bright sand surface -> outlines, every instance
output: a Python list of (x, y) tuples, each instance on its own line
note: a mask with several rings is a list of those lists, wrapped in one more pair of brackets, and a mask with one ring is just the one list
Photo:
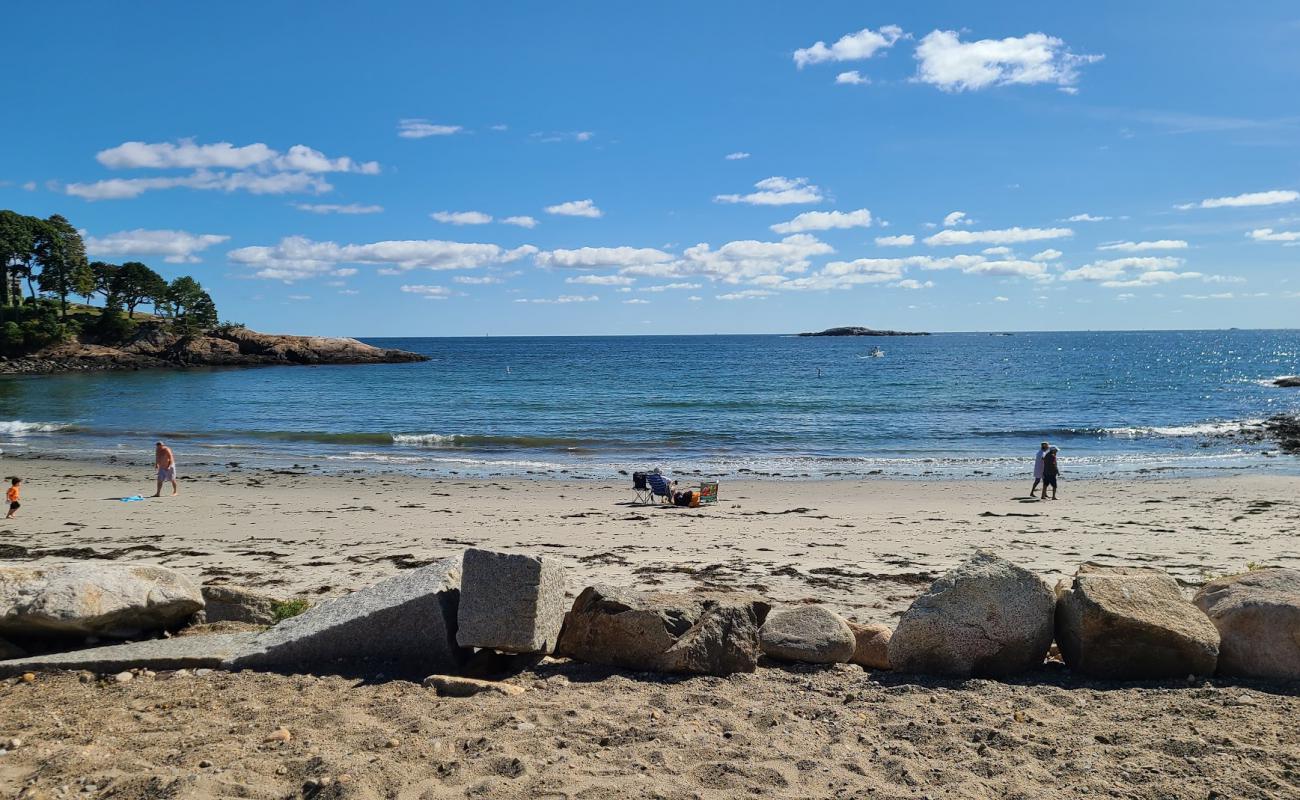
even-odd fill
[[(1295, 687), (1218, 679), (1120, 684), (1091, 682), (1054, 662), (1016, 679), (953, 681), (836, 666), (764, 664), (756, 673), (719, 678), (641, 674), (549, 659), (507, 680), (527, 691), (516, 697), (445, 698), (406, 680), (239, 673), (137, 675), (129, 682), (69, 674), (0, 681), (0, 741), (18, 736), (22, 746), (0, 757), (0, 795), (33, 800), (80, 797), (280, 800), (287, 797), (428, 800), (447, 798), (731, 800), (740, 797), (1072, 800), (1081, 797), (1160, 798), (1291, 798), (1300, 796), (1300, 698)], [(595, 581), (679, 589), (722, 585), (760, 589), (780, 601), (821, 600), (860, 620), (890, 621), (938, 573), (985, 546), (1054, 580), (1087, 559), (1160, 565), (1191, 586), (1211, 574), (1244, 570), (1248, 563), (1300, 564), (1297, 479), (1265, 475), (1204, 479), (1064, 482), (1057, 502), (1026, 502), (1027, 485), (991, 481), (917, 482), (722, 483), (720, 505), (699, 510), (631, 506), (623, 485), (550, 481), (432, 480), (393, 475), (328, 476), (229, 469), (189, 472), (179, 497), (122, 504), (117, 498), (152, 489), (149, 467), (6, 459), (6, 469), (28, 477), (20, 518), (0, 527), (0, 559), (115, 558), (169, 564), (200, 580), (228, 580), (286, 593), (338, 593), (473, 544), (556, 556), (570, 568), (572, 593)]]
[(166, 564), (196, 579), (267, 587), (279, 593), (333, 594), (370, 584), (386, 575), (475, 546), (551, 555), (570, 568), (572, 594), (595, 582), (672, 589), (725, 586), (754, 589), (780, 601), (819, 600), (863, 621), (888, 621), (938, 575), (978, 548), (988, 548), (1054, 582), (1085, 561), (1159, 566), (1191, 588), (1208, 575), (1244, 571), (1249, 563), (1300, 567), (1300, 478), (1248, 473), (1222, 478), (1063, 481), (1058, 501), (1029, 501), (1027, 483), (974, 480), (922, 482), (892, 480), (723, 482), (718, 505), (696, 509), (631, 504), (632, 490), (620, 483), (506, 479), (437, 480), (394, 474), (333, 475), (308, 472), (195, 467), (182, 476), (181, 496), (124, 503), (117, 498), (153, 492), (149, 466), (6, 458), (5, 473), (25, 476), (21, 517), (0, 527), (0, 558), (109, 558)]

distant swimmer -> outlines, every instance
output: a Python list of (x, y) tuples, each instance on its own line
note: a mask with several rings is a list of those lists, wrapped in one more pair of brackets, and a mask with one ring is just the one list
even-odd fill
[(822, 377), (822, 370), (821, 368), (817, 368), (817, 377)]

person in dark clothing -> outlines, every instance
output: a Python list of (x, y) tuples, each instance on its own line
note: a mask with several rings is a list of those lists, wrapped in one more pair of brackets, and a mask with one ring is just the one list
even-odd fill
[(1051, 446), (1043, 460), (1043, 485), (1041, 499), (1048, 499), (1047, 492), (1049, 485), (1052, 491), (1051, 499), (1056, 500), (1058, 476), (1060, 472), (1058, 460), (1058, 450), (1057, 446)]

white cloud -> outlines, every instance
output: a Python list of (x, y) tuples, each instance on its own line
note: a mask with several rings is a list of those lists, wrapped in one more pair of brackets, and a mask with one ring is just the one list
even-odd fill
[(455, 283), (463, 285), (488, 285), (499, 284), (504, 282), (502, 278), (495, 276), (456, 276), (451, 279)]
[(831, 61), (838, 62), (869, 59), (878, 52), (889, 48), (904, 35), (902, 29), (895, 25), (885, 25), (877, 31), (867, 28), (854, 33), (844, 35), (832, 45), (828, 46), (821, 40), (811, 46), (794, 51), (793, 59), (799, 69), (807, 65)]
[(1291, 203), (1300, 200), (1300, 192), (1292, 190), (1270, 190), (1261, 192), (1245, 193), (1239, 195), (1205, 199), (1197, 203), (1180, 204), (1174, 207), (1181, 210), (1196, 208), (1204, 209), (1226, 207), (1256, 207)]
[(494, 244), (456, 242), (437, 240), (382, 241), (364, 244), (338, 244), (334, 242), (319, 242), (298, 236), (284, 238), (275, 246), (255, 246), (236, 249), (228, 254), (229, 261), (256, 269), (255, 277), (291, 281), (337, 273), (340, 264), (381, 265), (381, 274), (397, 274), (419, 268), (434, 270), (470, 269), (512, 262), (537, 252), (537, 248), (527, 245), (508, 250)]
[(410, 284), (399, 287), (402, 292), (420, 295), (426, 299), (435, 300), (441, 300), (446, 299), (452, 295), (452, 290), (446, 287), (437, 285), (408, 285)]
[(915, 236), (910, 234), (885, 236), (875, 238), (875, 244), (879, 246), (911, 246), (915, 244)]
[(296, 294), (287, 295), (287, 299), (294, 301), (308, 301), (312, 299), (312, 295)]
[(584, 142), (589, 141), (594, 135), (591, 131), (579, 131), (574, 134), (575, 141)]
[[(1181, 295), (1184, 299), (1201, 300), (1232, 299), (1237, 296), (1232, 292), (1223, 292), (1204, 295), (1185, 294)], [(1245, 297), (1251, 295), (1242, 295)], [(1257, 295), (1260, 296), (1267, 296), (1265, 295)]]
[(1195, 272), (1153, 271), (1141, 273), (1134, 279), (1105, 281), (1100, 284), (1108, 288), (1137, 288), (1153, 286), (1180, 280), (1197, 278), (1201, 277), (1201, 273)]
[(834, 252), (831, 246), (808, 234), (796, 234), (775, 242), (745, 240), (728, 242), (715, 250), (705, 242), (686, 249), (681, 258), (670, 262), (627, 267), (624, 271), (629, 274), (653, 277), (681, 277), (700, 276), (728, 283), (739, 283), (806, 271), (810, 265), (809, 258)]
[(28, 192), (36, 191), (37, 185), (35, 181), (28, 181), (22, 184), (21, 183), (21, 188)]
[(1078, 66), (1101, 60), (1099, 55), (1076, 55), (1068, 51), (1063, 40), (1040, 33), (1031, 33), (1021, 37), (960, 42), (959, 32), (936, 30), (922, 38), (916, 49), (915, 56), (919, 63), (916, 80), (952, 92), (983, 89), (993, 86), (1049, 83), (1071, 90), (1078, 79)]
[(525, 215), (515, 215), (506, 217), (500, 220), (501, 223), (529, 229), (536, 227), (539, 223), (535, 218)]
[(933, 288), (934, 283), (928, 280), (923, 282), (913, 279), (904, 279), (891, 284), (892, 287), (913, 290), (917, 290)]
[(477, 211), (439, 211), (431, 213), (430, 217), (438, 222), (455, 225), (476, 225), (487, 224), (493, 221), (493, 216)]
[(1246, 235), (1254, 241), (1275, 242), (1296, 242), (1300, 241), (1300, 231), (1275, 231), (1271, 228), (1262, 228), (1251, 231)]
[(977, 231), (953, 230), (944, 230), (932, 235), (924, 240), (927, 245), (933, 246), (979, 244), (1012, 244), (1033, 241), (1048, 240), (1073, 236), (1073, 231), (1068, 228), (1051, 228), (1047, 229), (1014, 227), (1008, 229)]
[(495, 124), (490, 126), (490, 130), (500, 132), (507, 131), (509, 128), (509, 126), (505, 124)]
[(1042, 263), (1022, 260), (992, 260), (973, 265), (962, 270), (964, 273), (1014, 277), (1038, 278), (1046, 273), (1046, 268)]
[(833, 211), (829, 212), (816, 211), (801, 213), (790, 221), (773, 225), (769, 228), (779, 234), (786, 234), (836, 229), (865, 228), (872, 224), (872, 213), (866, 208), (848, 212)]
[(550, 268), (592, 269), (613, 267), (624, 268), (660, 264), (674, 260), (672, 255), (653, 248), (637, 248), (625, 247), (587, 247), (576, 249), (560, 249), (537, 253), (535, 260), (538, 266)]
[(1061, 258), (1063, 254), (1060, 250), (1049, 248), (1037, 253), (1030, 257), (1030, 261), (1045, 262), (1055, 261)]
[(1166, 256), (1164, 257), (1131, 257), (1098, 261), (1061, 273), (1061, 279), (1065, 281), (1085, 280), (1090, 281), (1108, 281), (1121, 279), (1129, 271), (1156, 272), (1174, 270), (1184, 262), (1181, 258)]
[(701, 288), (703, 284), (687, 282), (676, 282), (672, 283), (640, 287), (636, 290), (640, 292), (649, 292), (656, 293), (675, 290), (691, 290)]
[(633, 298), (631, 299), (623, 300), (622, 303), (627, 304), (634, 304), (638, 305), (643, 304), (650, 304), (651, 301), (643, 299), (637, 298)]
[(563, 304), (593, 302), (599, 301), (599, 297), (595, 295), (584, 296), (582, 295), (562, 295), (555, 298), (516, 299), (515, 302), (520, 303), (549, 304)]
[(851, 70), (837, 74), (835, 80), (836, 85), (867, 85), (871, 83), (870, 79), (862, 75), (856, 70)]
[(1010, 255), (1012, 252), (1011, 248), (1004, 246), (988, 247), (981, 251), (983, 255), (1000, 256)]
[(635, 283), (634, 279), (628, 277), (617, 275), (605, 275), (583, 274), (584, 275), (572, 276), (565, 278), (565, 283), (572, 284), (594, 285), (605, 286), (625, 286)]
[(592, 199), (582, 199), (584, 200), (569, 201), (544, 208), (547, 213), (555, 215), (594, 218), (602, 217), (603, 213), (594, 203)]
[(743, 151), (731, 152), (725, 156), (725, 160), (741, 160), (750, 158), (751, 154)]
[(727, 301), (762, 299), (777, 294), (773, 291), (760, 289), (748, 289), (724, 294), (716, 295), (716, 299)]
[(1098, 216), (1087, 213), (1080, 213), (1067, 218), (1062, 221), (1071, 222), (1097, 222), (1109, 220), (1112, 218), (1108, 216)]
[(820, 187), (811, 184), (807, 178), (790, 178), (774, 176), (758, 181), (755, 186), (759, 191), (743, 195), (735, 194), (724, 194), (715, 196), (715, 202), (726, 203), (744, 203), (754, 205), (782, 205), (819, 203), (824, 199)]
[(89, 200), (118, 199), (134, 198), (147, 191), (175, 188), (232, 192), (245, 191), (253, 194), (324, 193), (334, 188), (317, 175), (295, 172), (263, 174), (252, 172), (214, 172), (207, 170), (198, 170), (190, 175), (148, 178), (111, 179), (88, 183), (71, 183), (64, 187), (67, 194)]
[(1113, 242), (1097, 246), (1097, 250), (1108, 251), (1137, 252), (1155, 250), (1165, 250), (1186, 249), (1189, 245), (1185, 240), (1156, 240), (1137, 242), (1129, 241)]
[(973, 223), (967, 216), (966, 212), (960, 211), (954, 211), (945, 216), (943, 223), (943, 227), (954, 227), (960, 225), (969, 225)]
[(246, 170), (256, 168), (265, 170), (312, 173), (339, 172), (378, 173), (378, 162), (358, 162), (347, 156), (331, 159), (319, 151), (301, 144), (291, 146), (286, 153), (281, 153), (260, 142), (238, 147), (228, 142), (198, 144), (192, 139), (182, 139), (176, 142), (149, 143), (132, 141), (99, 152), (95, 158), (109, 169), (223, 169)]
[(1009, 297), (999, 295), (993, 298), (995, 302), (1009, 302)]
[(225, 141), (207, 145), (197, 145), (192, 139), (183, 139), (178, 142), (147, 143), (138, 141), (130, 141), (97, 153), (96, 160), (110, 169), (175, 168), (221, 168), (242, 170), (266, 163), (279, 155), (276, 151), (261, 142), (239, 147)]
[(383, 207), (379, 205), (345, 204), (322, 204), (294, 203), (293, 207), (299, 210), (317, 214), (336, 214), (355, 215), (379, 213), (383, 212)]
[(360, 294), (359, 290), (349, 289), (341, 289), (336, 292), (340, 295), (350, 296), (354, 296)]
[(195, 234), (184, 231), (135, 229), (108, 234), (102, 237), (87, 236), (85, 242), (87, 255), (98, 257), (125, 256), (162, 256), (167, 263), (196, 263), (200, 260), (196, 254), (214, 245), (227, 241), (230, 237), (225, 235), (205, 234)]
[(456, 125), (435, 124), (425, 119), (412, 118), (399, 120), (398, 127), (398, 137), (416, 139), (434, 136), (444, 136), (457, 134), (464, 130), (462, 126)]

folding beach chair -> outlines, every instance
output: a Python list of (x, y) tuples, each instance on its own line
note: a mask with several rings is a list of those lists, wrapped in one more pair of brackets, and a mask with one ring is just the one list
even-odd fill
[(649, 504), (654, 502), (653, 493), (647, 479), (647, 473), (638, 471), (632, 473), (634, 493), (634, 503)]
[(718, 500), (718, 482), (702, 482), (700, 486), (699, 495), (699, 503), (702, 505), (716, 503)]
[(658, 471), (654, 471), (646, 475), (647, 482), (651, 489), (651, 502), (654, 502), (656, 498), (664, 498), (671, 504), (673, 495), (671, 482)]

